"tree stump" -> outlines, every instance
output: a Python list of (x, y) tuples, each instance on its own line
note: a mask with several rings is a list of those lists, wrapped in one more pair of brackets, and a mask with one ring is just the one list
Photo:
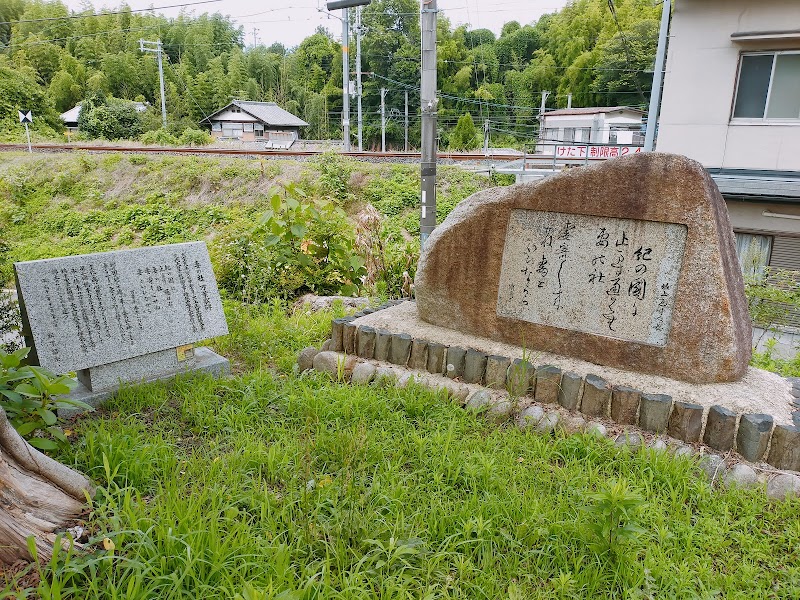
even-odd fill
[[(46, 561), (50, 559), (56, 539), (56, 529), (80, 515), (89, 497), (94, 495), (94, 488), (89, 480), (81, 474), (43, 454), (28, 444), (14, 429), (9, 422), (4, 411), (0, 407), (0, 563), (11, 564), (19, 560), (31, 560), (27, 539), (33, 536), (39, 560)], [(61, 543), (67, 548), (69, 541), (65, 540)]]

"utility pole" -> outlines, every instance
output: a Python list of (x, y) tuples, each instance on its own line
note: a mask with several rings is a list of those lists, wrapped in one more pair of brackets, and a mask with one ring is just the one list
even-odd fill
[[(350, 119), (349, 96), (350, 92), (349, 73), (349, 31), (348, 8), (370, 4), (371, 0), (334, 0), (326, 3), (327, 10), (331, 10), (342, 9), (342, 41), (343, 63), (342, 67), (343, 77), (343, 103), (342, 118), (343, 138), (345, 151), (349, 152), (351, 148), (350, 143)], [(360, 80), (360, 64), (359, 66), (359, 82)]]
[(649, 152), (654, 150), (655, 137), (661, 101), (663, 79), (666, 55), (666, 48), (669, 25), (671, 5), (671, 0), (663, 0), (662, 5), (662, 13), (660, 25), (659, 36), (653, 79), (646, 131), (644, 151)]
[(539, 139), (542, 144), (544, 141), (544, 130), (543, 126), (544, 122), (544, 115), (546, 107), (546, 100), (550, 93), (549, 91), (542, 91), (542, 95), (540, 107), (539, 118)]
[(437, 0), (421, 0), (421, 25), (422, 41), (421, 92), (422, 134), (421, 138), (421, 204), (420, 235), (421, 247), (424, 248), (426, 241), (436, 226), (436, 210), (437, 128), (437, 54), (436, 50)]
[(409, 124), (408, 101), (408, 93), (407, 89), (404, 93), (405, 104), (404, 121), (404, 151), (408, 153), (408, 134)]
[(488, 156), (489, 152), (490, 130), (490, 122), (487, 118), (484, 123), (484, 156)]
[(163, 73), (162, 53), (163, 53), (162, 43), (160, 39), (154, 42), (140, 39), (140, 52), (148, 52), (157, 54), (159, 74), (161, 102), (162, 122), (162, 126), (166, 129), (167, 125), (164, 78)]
[(385, 100), (386, 88), (382, 87), (380, 91), (381, 99), (381, 151), (385, 153), (386, 151), (386, 131), (385, 108)]
[(252, 34), (253, 36), (253, 47), (255, 48), (257, 45), (257, 34), (259, 31), (258, 29), (254, 27), (253, 30)]
[(362, 7), (358, 6), (356, 10), (356, 74), (357, 114), (358, 142), (358, 151), (363, 153), (363, 129), (362, 106), (362, 97), (363, 93), (362, 84), (361, 61), (361, 38), (362, 32), (361, 19)]
[(572, 93), (568, 93), (567, 98), (567, 109), (571, 109), (572, 107)]
[(342, 120), (343, 131), (344, 149), (348, 153), (351, 149), (350, 143), (349, 96), (349, 55), (348, 51), (349, 35), (348, 8), (342, 8), (342, 23), (343, 27), (342, 32), (343, 74), (343, 97)]

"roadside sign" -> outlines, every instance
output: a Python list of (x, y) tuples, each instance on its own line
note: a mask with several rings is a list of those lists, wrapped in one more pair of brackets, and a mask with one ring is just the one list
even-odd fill
[(32, 122), (32, 114), (30, 110), (25, 111), (23, 110), (18, 110), (20, 123), (27, 124)]

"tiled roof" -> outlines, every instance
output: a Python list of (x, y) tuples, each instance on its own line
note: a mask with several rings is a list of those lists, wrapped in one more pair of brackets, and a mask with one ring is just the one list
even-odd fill
[(277, 126), (287, 126), (298, 127), (309, 126), (306, 122), (280, 107), (276, 103), (270, 102), (261, 102), (234, 100), (230, 104), (214, 113), (201, 121), (208, 123), (217, 115), (232, 105), (236, 106), (261, 121), (266, 125)]

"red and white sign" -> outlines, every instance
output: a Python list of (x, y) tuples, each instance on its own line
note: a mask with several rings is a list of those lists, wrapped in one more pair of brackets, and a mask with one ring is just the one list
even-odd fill
[(588, 153), (588, 158), (593, 159), (605, 159), (618, 157), (633, 153), (639, 153), (643, 151), (643, 147), (617, 146), (558, 146), (556, 149), (556, 156), (560, 158), (586, 158)]

